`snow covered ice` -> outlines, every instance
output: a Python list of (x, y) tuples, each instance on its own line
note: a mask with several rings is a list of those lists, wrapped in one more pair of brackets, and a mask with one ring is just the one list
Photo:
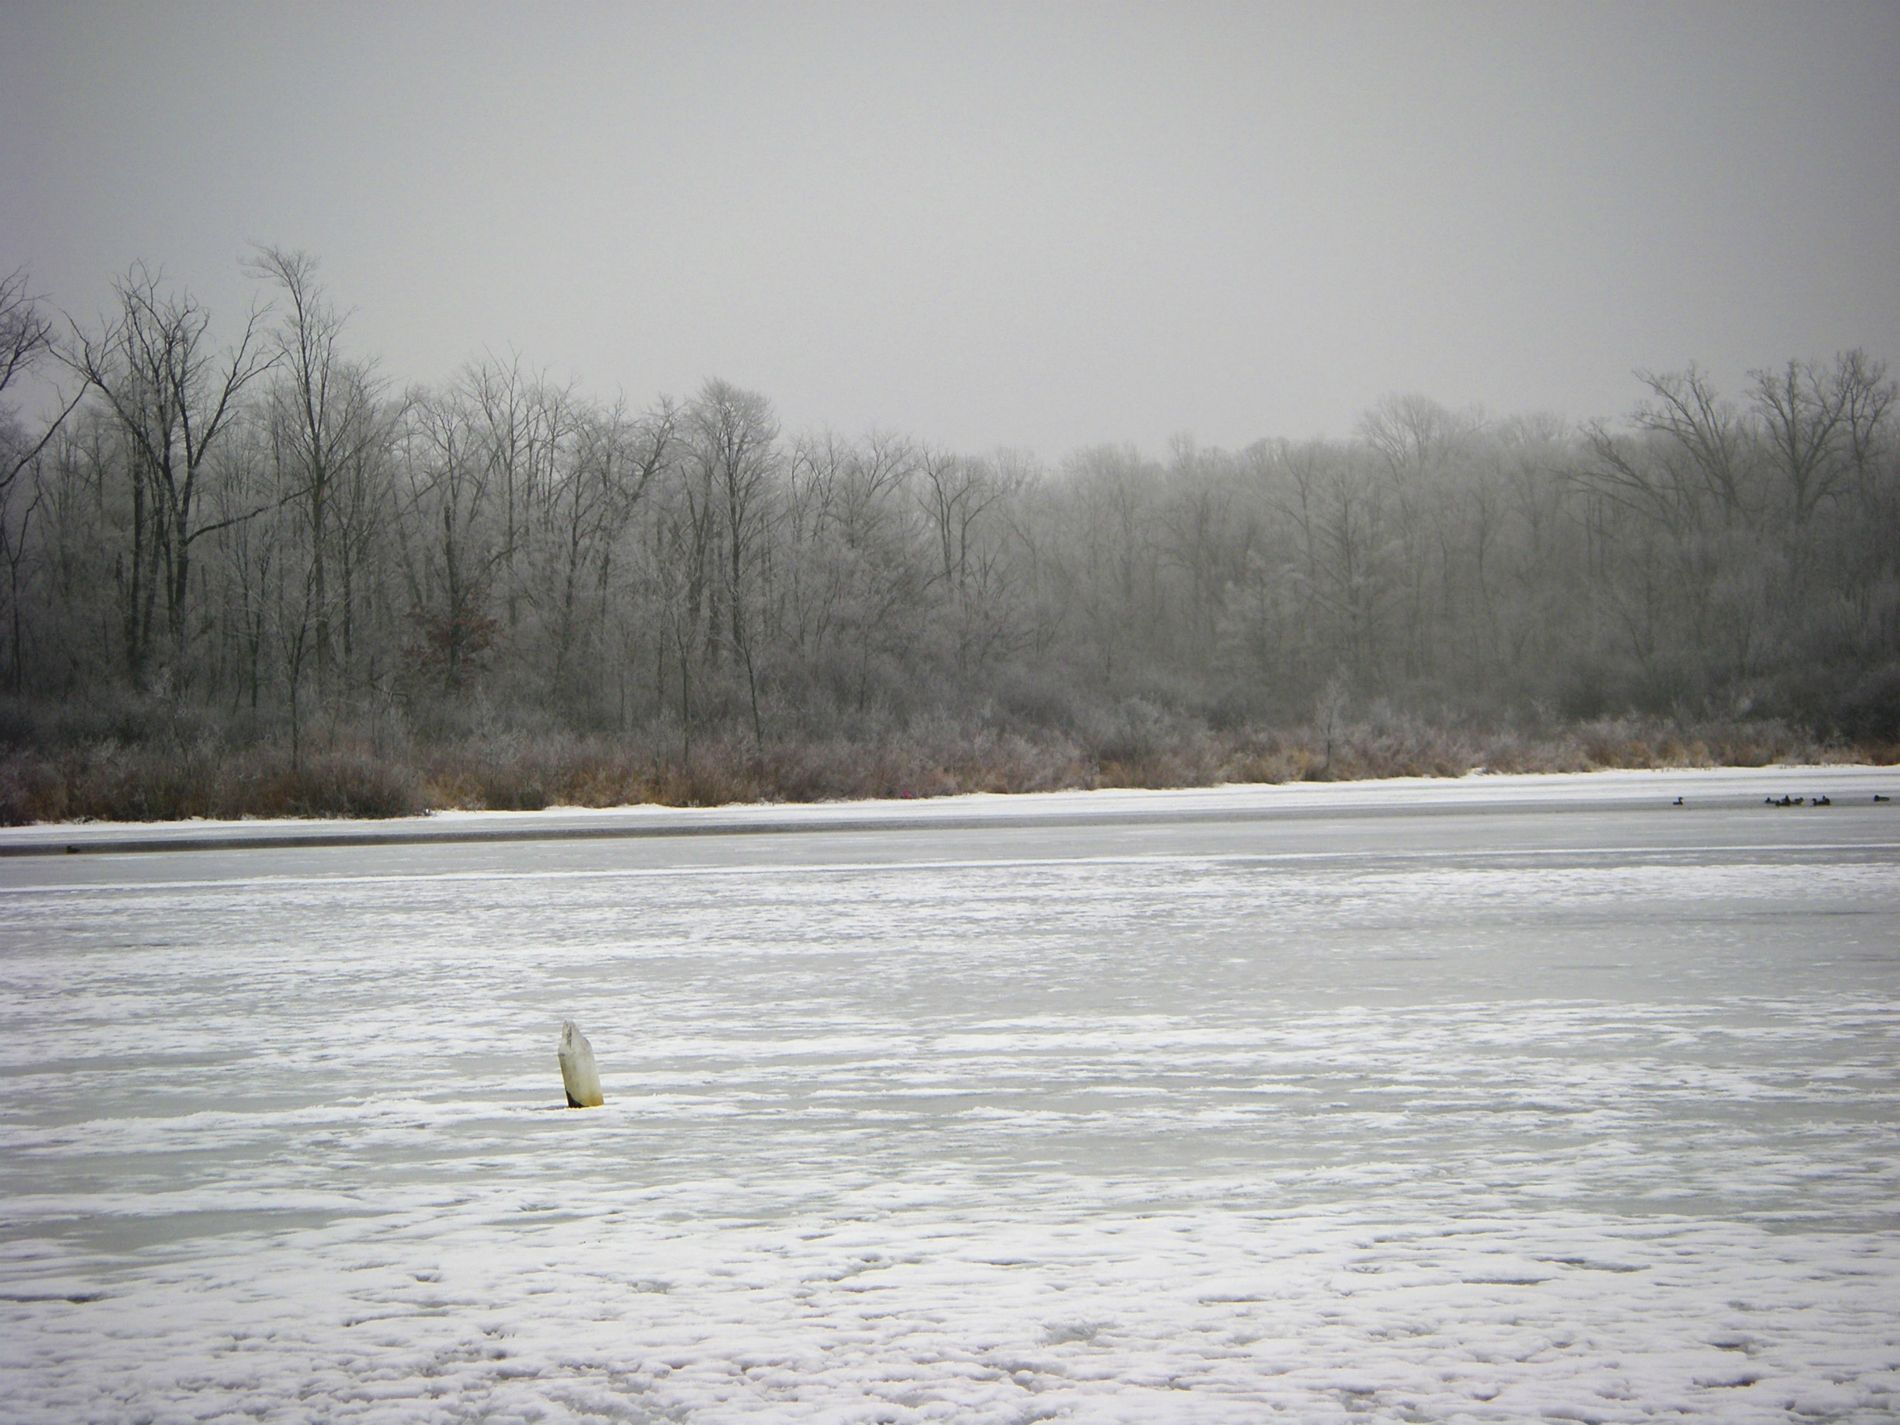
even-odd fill
[[(614, 814), (664, 834), (609, 840), (366, 844), (0, 858), (0, 1412), (13, 1421), (758, 1421), (1893, 1420), (1900, 1407), (1900, 834), (1890, 769), (1824, 769), (981, 799), (917, 806)], [(551, 1049), (566, 1018), (583, 1023), (611, 1080), (605, 1107), (571, 1114)], [(32, 828), (0, 834), (0, 850), (137, 836), (136, 828)], [(1831, 794), (1832, 808), (1764, 809), (1768, 793)]]

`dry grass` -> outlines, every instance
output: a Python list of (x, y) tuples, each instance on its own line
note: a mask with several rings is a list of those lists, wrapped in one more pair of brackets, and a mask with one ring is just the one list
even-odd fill
[(1900, 748), (1822, 745), (1779, 722), (1725, 723), (1686, 728), (1654, 720), (1626, 719), (1485, 732), (1380, 710), (1344, 726), (1212, 730), (1194, 716), (1133, 700), (1078, 718), (1074, 727), (1001, 727), (942, 716), (862, 734), (770, 742), (760, 751), (744, 736), (704, 737), (684, 760), (671, 733), (618, 738), (557, 733), (471, 732), (427, 746), (401, 738), (338, 737), (293, 761), (280, 743), (249, 744), (176, 722), (135, 742), (111, 735), (81, 738), (48, 750), (17, 741), (0, 753), (0, 822), (265, 817), (390, 817), (441, 809), (534, 809), (548, 806), (707, 805), (873, 798), (926, 798), (973, 791), (1011, 793), (1102, 787), (1182, 787), (1237, 782), (1325, 781), (1400, 776), (1460, 776), (1470, 771), (1545, 772), (1861, 760), (1892, 762)]
[(65, 750), (52, 756), (17, 749), (0, 759), (0, 824), (78, 820), (159, 821), (201, 818), (230, 819), (259, 816), (378, 818), (419, 814), (430, 808), (414, 770), (359, 749), (332, 750), (304, 756), (294, 764), (284, 749), (222, 751), (206, 743), (177, 749), (109, 742)]

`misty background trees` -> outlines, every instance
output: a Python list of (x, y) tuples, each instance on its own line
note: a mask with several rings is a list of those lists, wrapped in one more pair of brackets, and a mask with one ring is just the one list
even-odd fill
[(485, 354), (435, 386), (403, 386), (350, 344), (348, 322), (308, 254), (259, 249), (257, 308), (213, 315), (162, 274), (137, 266), (115, 283), (113, 307), (91, 323), (47, 311), (21, 272), (0, 283), (0, 671), (15, 745), (138, 740), (158, 721), (221, 747), (282, 747), (292, 765), (345, 744), (395, 756), (460, 739), (596, 738), (687, 768), (712, 751), (760, 765), (796, 746), (977, 748), (1026, 738), (1098, 776), (1136, 767), (1170, 742), (1305, 728), (1332, 750), (1331, 729), (1368, 720), (1511, 733), (1638, 715), (1681, 727), (1776, 723), (1816, 740), (1900, 742), (1900, 428), (1886, 366), (1861, 351), (1764, 367), (1727, 393), (1698, 368), (1641, 374), (1645, 398), (1621, 419), (1570, 427), (1550, 417), (1455, 411), (1416, 394), (1381, 400), (1349, 439), (1206, 449), (1183, 437), (1162, 457), (1104, 445), (1047, 464), (1015, 451), (947, 451), (895, 432), (784, 431), (767, 394), (711, 378), (689, 397), (636, 407), (554, 381), (522, 357)]

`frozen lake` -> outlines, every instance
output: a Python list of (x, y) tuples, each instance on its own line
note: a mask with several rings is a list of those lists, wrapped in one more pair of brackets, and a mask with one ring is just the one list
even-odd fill
[[(695, 813), (564, 813), (296, 831), (333, 844), (271, 845), (284, 827), (0, 831), (0, 1405), (8, 1420), (759, 1421), (1894, 1420), (1900, 1413), (1900, 808), (1895, 768), (1595, 775)], [(608, 1104), (564, 1111), (554, 1054), (564, 1017), (593, 1039)], [(1767, 808), (1763, 797), (1822, 793), (1832, 807)], [(166, 839), (234, 840), (220, 849), (143, 849)]]

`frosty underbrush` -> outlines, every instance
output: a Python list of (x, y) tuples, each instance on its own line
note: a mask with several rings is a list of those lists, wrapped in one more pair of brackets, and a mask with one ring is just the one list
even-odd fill
[(926, 798), (972, 792), (1015, 793), (1112, 787), (1153, 788), (1423, 776), (1456, 777), (1475, 770), (1514, 773), (1895, 760), (1894, 747), (1822, 743), (1779, 721), (1674, 722), (1633, 717), (1486, 727), (1372, 706), (1360, 717), (1332, 716), (1326, 724), (1211, 723), (1196, 713), (1146, 697), (1088, 711), (1063, 703), (1057, 726), (1014, 720), (1007, 708), (911, 717), (875, 714), (832, 729), (793, 728), (760, 744), (740, 726), (685, 737), (664, 722), (619, 734), (508, 727), (497, 715), (471, 719), (424, 737), (394, 721), (317, 729), (294, 749), (238, 720), (190, 719), (174, 707), (131, 739), (118, 735), (129, 724), (118, 714), (11, 722), (11, 745), (0, 751), (0, 822), (264, 817), (390, 817), (443, 809), (533, 810), (556, 805), (589, 807)]

